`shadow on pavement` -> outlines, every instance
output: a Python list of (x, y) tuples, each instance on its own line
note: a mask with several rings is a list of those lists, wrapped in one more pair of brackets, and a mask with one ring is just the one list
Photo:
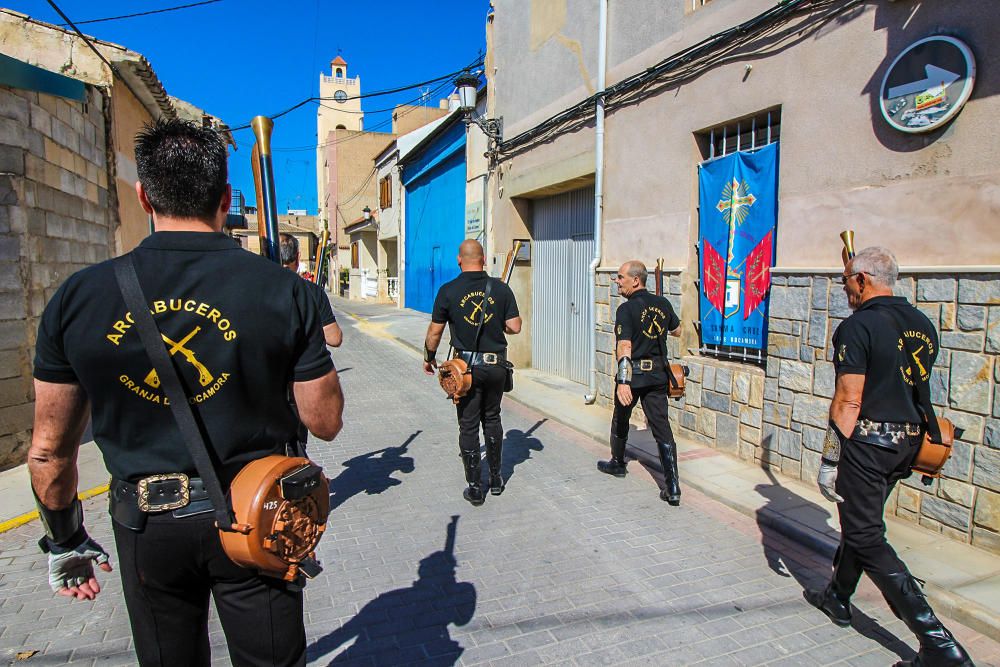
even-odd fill
[(390, 477), (394, 472), (411, 473), (414, 469), (413, 457), (405, 456), (408, 446), (423, 432), (418, 430), (412, 434), (399, 446), (368, 452), (345, 461), (341, 465), (347, 468), (329, 483), (331, 512), (355, 495), (364, 492), (369, 495), (380, 494), (390, 488), (402, 484), (400, 480)]
[(543, 419), (536, 423), (526, 431), (515, 429), (508, 431), (505, 436), (501, 466), (501, 473), (506, 483), (513, 476), (515, 468), (531, 458), (531, 452), (541, 452), (544, 448), (543, 442), (531, 435), (549, 419)]
[(358, 614), (336, 630), (316, 641), (307, 648), (308, 660), (312, 661), (336, 651), (353, 640), (353, 644), (335, 656), (328, 665), (365, 664), (387, 665), (418, 662), (422, 665), (450, 666), (456, 664), (464, 651), (463, 647), (451, 638), (448, 627), (451, 623), (462, 627), (472, 619), (476, 606), (476, 589), (472, 583), (457, 581), (454, 550), (458, 516), (453, 515), (447, 529), (445, 549), (430, 554), (420, 561), (417, 580), (409, 587), (383, 593), (365, 605)]
[[(774, 517), (794, 509), (798, 518), (804, 518), (813, 529), (820, 531), (826, 529), (826, 520), (832, 515), (826, 509), (801, 497), (781, 484), (767, 466), (762, 468), (769, 478), (770, 484), (758, 484), (755, 489), (768, 503), (756, 511), (756, 518), (760, 531), (764, 556), (770, 569), (781, 576), (794, 578), (801, 588), (824, 588), (829, 581), (831, 573), (828, 557), (811, 552), (816, 548), (810, 545), (797, 545), (790, 537), (777, 532)], [(904, 660), (912, 660), (916, 653), (902, 641), (880, 625), (878, 621), (867, 615), (856, 607), (852, 607), (852, 628), (860, 634), (878, 643)], [(816, 609), (817, 620), (825, 620), (823, 613)]]

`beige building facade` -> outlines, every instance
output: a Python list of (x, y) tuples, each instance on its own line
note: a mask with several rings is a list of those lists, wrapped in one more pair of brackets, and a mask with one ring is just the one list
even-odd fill
[[(621, 262), (636, 257), (652, 267), (658, 257), (665, 260), (664, 290), (681, 316), (685, 333), (671, 352), (692, 368), (687, 399), (671, 406), (679, 433), (810, 483), (815, 476), (833, 383), (831, 335), (849, 312), (840, 284), (840, 230), (854, 229), (858, 246), (883, 245), (895, 250), (902, 268), (897, 291), (919, 306), (940, 330), (942, 350), (932, 378), (937, 409), (966, 430), (941, 478), (928, 487), (911, 478), (891, 497), (891, 511), (930, 530), (1000, 552), (1000, 296), (1000, 172), (989, 137), (1000, 107), (1000, 75), (986, 65), (999, 57), (994, 34), (1000, 23), (997, 13), (977, 0), (958, 0), (946, 4), (888, 0), (847, 7), (807, 2), (787, 13), (767, 0), (714, 0), (710, 2), (608, 3), (606, 113), (600, 193), (594, 190), (598, 172), (595, 130), (600, 3), (498, 1), (488, 29), (489, 117), (503, 117), (505, 139), (489, 196), (495, 249), (522, 237), (532, 241), (532, 265), (513, 283), (527, 325), (511, 351), (517, 363), (552, 367), (552, 345), (529, 331), (552, 330), (554, 311), (579, 309), (571, 284), (583, 280), (596, 298), (583, 304), (596, 321), (596, 380), (590, 372), (591, 349), (551, 371), (579, 381), (579, 363), (588, 365), (580, 393), (594, 380), (598, 402), (609, 402), (612, 388), (614, 311), (621, 302), (609, 280)], [(760, 361), (706, 351), (698, 331), (698, 165), (712, 155), (776, 141), (780, 157), (776, 259), (772, 274), (768, 346)], [(880, 112), (881, 81), (896, 57), (917, 40), (942, 34), (962, 40), (981, 64), (970, 100), (950, 123), (925, 134), (907, 134), (890, 127)], [(568, 356), (589, 343), (589, 312), (567, 324)], [(759, 16), (770, 26), (692, 47)], [(557, 126), (542, 122), (580, 103), (584, 110)], [(602, 199), (602, 234), (592, 239), (596, 195)], [(561, 247), (567, 252), (551, 271), (544, 260)], [(601, 261), (593, 282), (587, 269), (595, 253)]]

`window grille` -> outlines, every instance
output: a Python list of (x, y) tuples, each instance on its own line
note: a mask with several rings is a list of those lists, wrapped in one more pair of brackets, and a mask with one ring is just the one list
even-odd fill
[[(781, 109), (771, 109), (740, 120), (715, 127), (700, 133), (703, 157), (705, 162), (739, 151), (752, 152), (763, 146), (778, 142), (780, 134)], [(766, 348), (758, 349), (738, 346), (704, 343), (701, 337), (700, 319), (698, 323), (700, 346), (698, 351), (701, 355), (724, 359), (764, 367), (766, 363)], [(702, 4), (710, 0), (691, 0)], [(700, 294), (700, 274), (697, 280)]]

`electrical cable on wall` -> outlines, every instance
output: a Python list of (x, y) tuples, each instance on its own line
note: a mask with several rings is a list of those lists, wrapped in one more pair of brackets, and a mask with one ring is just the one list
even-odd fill
[[(607, 112), (642, 100), (664, 89), (698, 77), (707, 70), (738, 58), (760, 57), (767, 54), (774, 45), (758, 51), (746, 50), (757, 40), (770, 36), (779, 42), (791, 38), (802, 39), (823, 23), (864, 4), (865, 0), (786, 0), (747, 21), (712, 36), (669, 57), (650, 67), (584, 99), (527, 130), (498, 144), (498, 160), (504, 161), (524, 152), (536, 145), (585, 126), (594, 118), (597, 97), (603, 96)], [(792, 18), (814, 13), (804, 24), (798, 24), (779, 32)]]

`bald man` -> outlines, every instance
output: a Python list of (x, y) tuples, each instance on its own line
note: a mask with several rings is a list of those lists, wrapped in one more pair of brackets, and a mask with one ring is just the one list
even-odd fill
[(456, 404), (460, 431), (459, 444), (468, 486), (463, 492), (463, 497), (474, 506), (482, 505), (486, 498), (481, 479), (480, 426), (484, 434), (489, 472), (489, 488), (492, 495), (500, 495), (506, 486), (501, 472), (503, 429), (500, 418), (501, 402), (507, 376), (506, 334), (518, 334), (521, 329), (521, 320), (514, 295), (503, 281), (489, 277), (484, 269), (485, 258), (480, 242), (469, 239), (460, 245), (457, 261), (462, 271), (459, 276), (441, 287), (436, 297), (425, 341), (423, 369), (429, 375), (435, 375), (436, 355), (446, 323), (450, 328), (451, 343), (455, 350), (455, 357), (464, 359), (471, 370), (472, 384), (470, 391)]
[(645, 265), (636, 259), (622, 264), (615, 279), (620, 295), (627, 300), (617, 309), (615, 329), (618, 369), (616, 375), (615, 404), (610, 435), (611, 459), (597, 463), (600, 472), (622, 478), (626, 473), (625, 451), (631, 413), (640, 399), (650, 429), (655, 439), (665, 481), (659, 497), (672, 506), (680, 505), (680, 492), (676, 446), (668, 418), (668, 361), (666, 349), (666, 335), (680, 336), (680, 321), (667, 298), (647, 292), (645, 287), (648, 274)]

